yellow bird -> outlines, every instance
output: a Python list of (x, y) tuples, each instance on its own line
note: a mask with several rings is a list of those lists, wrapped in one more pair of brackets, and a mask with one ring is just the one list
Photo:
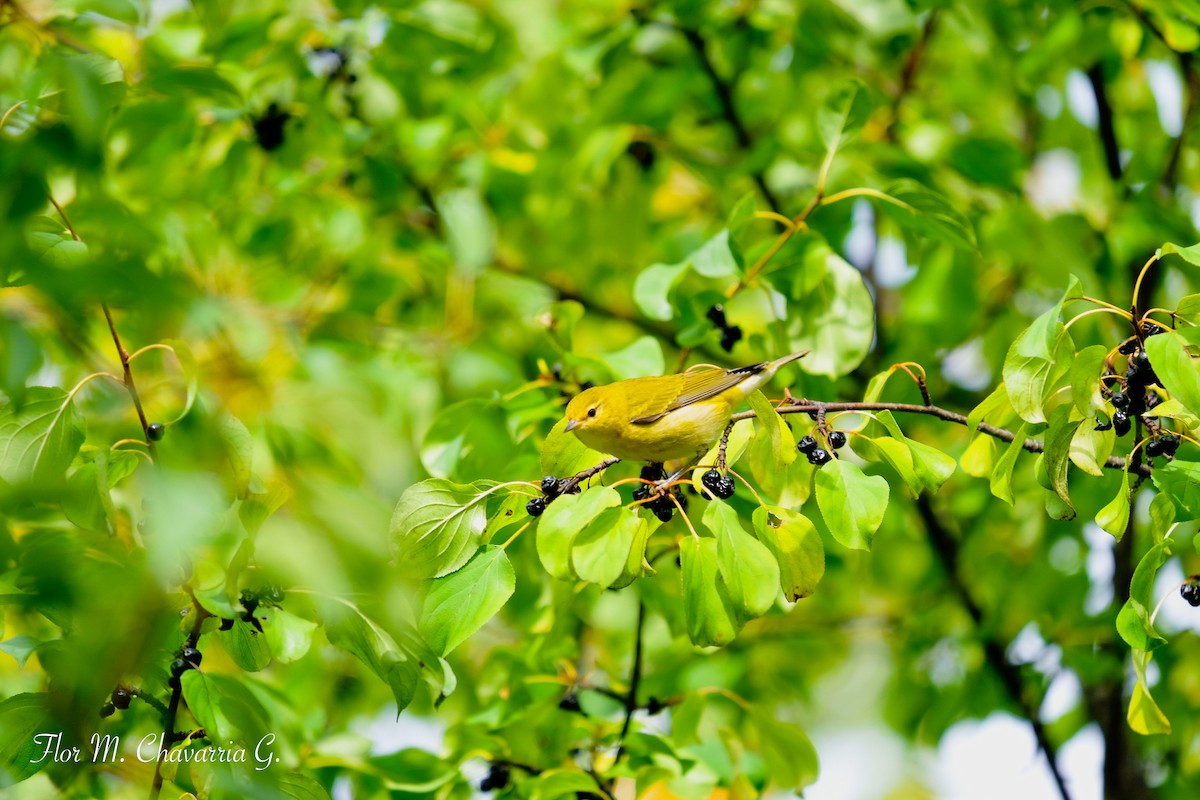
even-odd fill
[(806, 355), (805, 350), (775, 360), (727, 370), (716, 368), (696, 369), (670, 376), (634, 378), (588, 389), (573, 398), (566, 408), (566, 431), (572, 431), (589, 448), (626, 460), (662, 463), (674, 459), (694, 459), (706, 452), (722, 434), (736, 407), (751, 393), (767, 382), (783, 366)]

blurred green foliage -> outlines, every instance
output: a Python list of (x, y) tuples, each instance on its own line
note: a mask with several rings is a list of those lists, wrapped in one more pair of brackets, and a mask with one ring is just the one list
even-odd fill
[[(165, 763), (166, 796), (237, 797), (469, 797), (480, 785), (524, 796), (746, 797), (812, 784), (821, 754), (805, 733), (842, 722), (823, 692), (865, 657), (882, 662), (875, 716), (917, 753), (959, 721), (1005, 711), (1029, 719), (1047, 756), (1093, 723), (1105, 737), (1107, 797), (1186, 797), (1200, 792), (1200, 643), (1155, 616), (1180, 587), (1160, 576), (1198, 573), (1195, 441), (1150, 462), (1146, 426), (1117, 437), (1112, 392), (1137, 354), (1113, 351), (1136, 331), (1162, 390), (1154, 421), (1197, 436), (1196, 184), (1197, 14), (1188, 3), (709, 2), (354, 2), (0, 1), (0, 781), (13, 796), (138, 797), (153, 784), (154, 761), (39, 763), (38, 732), (85, 744), (97, 730), (132, 744), (163, 732), (164, 704), (183, 693), (175, 730), (207, 735), (172, 749), (192, 755), (273, 736), (274, 765)], [(561, 429), (562, 404), (583, 385), (711, 363), (734, 367), (802, 349), (814, 351), (766, 392), (825, 402), (933, 404), (1010, 433), (1011, 444), (944, 416), (820, 411), (827, 426), (852, 433), (841, 458), (817, 470), (789, 446), (820, 428), (804, 414), (773, 415), (761, 400), (730, 436), (730, 463), (750, 480), (727, 503), (690, 494), (689, 527), (629, 507), (636, 465), (616, 465), (583, 494), (553, 500), (534, 528), (525, 508), (546, 473), (562, 479), (600, 460)], [(1040, 707), (1050, 683), (1069, 676), (1083, 691), (1049, 719)], [(1083, 295), (1144, 313), (1171, 330), (1151, 337)], [(1107, 556), (1100, 528), (1115, 536), (1112, 577), (1086, 567)], [(101, 717), (118, 686), (134, 692), (130, 707)]]

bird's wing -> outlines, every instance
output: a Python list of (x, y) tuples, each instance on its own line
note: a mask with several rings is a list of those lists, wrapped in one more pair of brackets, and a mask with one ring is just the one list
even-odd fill
[(679, 392), (661, 412), (632, 419), (632, 424), (643, 425), (653, 423), (669, 413), (683, 407), (712, 398), (734, 387), (771, 366), (771, 361), (729, 370), (712, 369), (686, 373)]

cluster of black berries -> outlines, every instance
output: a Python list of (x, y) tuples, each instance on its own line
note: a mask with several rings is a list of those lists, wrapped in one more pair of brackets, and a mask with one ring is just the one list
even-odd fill
[(253, 118), (252, 123), (258, 145), (265, 151), (270, 152), (279, 148), (284, 143), (284, 129), (286, 124), (292, 117), (291, 113), (283, 109), (275, 102), (271, 102), (265, 111), (260, 115)]
[(1165, 456), (1169, 458), (1173, 458), (1180, 444), (1180, 437), (1173, 434), (1166, 434), (1158, 437), (1151, 440), (1147, 443), (1144, 451), (1148, 457), (1152, 458), (1160, 456)]
[[(1160, 397), (1151, 387), (1161, 385), (1143, 346), (1143, 339), (1162, 333), (1165, 329), (1155, 323), (1145, 323), (1141, 330), (1141, 337), (1131, 337), (1118, 347), (1118, 353), (1127, 357), (1127, 369), (1124, 376), (1118, 376), (1114, 382), (1118, 387), (1111, 392), (1109, 399), (1114, 409), (1111, 420), (1097, 422), (1096, 430), (1113, 429), (1117, 436), (1125, 436), (1132, 428), (1133, 418), (1141, 416), (1160, 402)], [(1174, 445), (1168, 445), (1165, 450), (1161, 444), (1155, 447), (1154, 455), (1174, 454), (1174, 450), (1178, 445), (1177, 440)], [(1104, 377), (1117, 376), (1117, 372), (1109, 364)]]
[(188, 644), (181, 648), (171, 665), (168, 685), (173, 689), (179, 688), (181, 675), (189, 670), (198, 668), (202, 660), (202, 654), (195, 646)]
[(488, 773), (480, 783), (480, 791), (485, 792), (493, 791), (502, 789), (508, 786), (510, 781), (510, 769), (507, 764), (499, 762), (493, 762)]
[(582, 491), (577, 483), (566, 488), (570, 479), (560, 479), (552, 475), (543, 476), (540, 487), (544, 497), (536, 497), (530, 500), (526, 506), (527, 513), (535, 517), (539, 516), (545, 511), (547, 504), (555, 498), (564, 493), (564, 487), (566, 494), (578, 494)]
[[(833, 456), (830, 451), (822, 448), (814, 437), (810, 435), (802, 438), (797, 444), (798, 451), (805, 454), (810, 464), (819, 467), (832, 460)], [(826, 438), (830, 450), (837, 450), (844, 446), (847, 441), (846, 435), (840, 431), (835, 430), (829, 432)]]
[(735, 491), (735, 484), (732, 478), (726, 475), (722, 475), (719, 471), (712, 469), (704, 473), (701, 479), (703, 486), (716, 497), (723, 499), (727, 499), (733, 495)]
[[(279, 606), (287, 596), (281, 586), (275, 585), (271, 585), (258, 589), (244, 589), (239, 596), (239, 601), (245, 610), (241, 616), (241, 620), (252, 625), (261, 633), (263, 629), (260, 622), (255, 615), (260, 605), (269, 606)], [(228, 631), (234, 627), (234, 619), (221, 619), (220, 631)]]
[(738, 326), (728, 324), (722, 304), (717, 304), (708, 309), (706, 316), (721, 333), (721, 347), (727, 352), (731, 352), (736, 343), (743, 338), (743, 330)]
[[(672, 497), (679, 503), (681, 508), (686, 508), (688, 498), (674, 489), (657, 495), (644, 504), (662, 522), (671, 521), (676, 507)], [(640, 478), (645, 481), (657, 482), (665, 479), (666, 475), (661, 465), (650, 464), (643, 468), (640, 473)], [(633, 492), (633, 500), (638, 501), (643, 501), (650, 497), (655, 490), (650, 484), (642, 483)]]
[(129, 708), (131, 700), (136, 691), (122, 685), (118, 685), (111, 694), (110, 700), (103, 705), (100, 712), (100, 717), (107, 717), (113, 715), (116, 710), (124, 710)]
[(1192, 607), (1200, 607), (1200, 575), (1192, 575), (1181, 587), (1181, 595)]

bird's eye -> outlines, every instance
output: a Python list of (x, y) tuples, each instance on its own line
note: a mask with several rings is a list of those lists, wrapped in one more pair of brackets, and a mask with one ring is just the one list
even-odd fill
[(597, 413), (597, 407), (593, 407), (588, 410), (587, 415), (590, 418), (595, 417)]

